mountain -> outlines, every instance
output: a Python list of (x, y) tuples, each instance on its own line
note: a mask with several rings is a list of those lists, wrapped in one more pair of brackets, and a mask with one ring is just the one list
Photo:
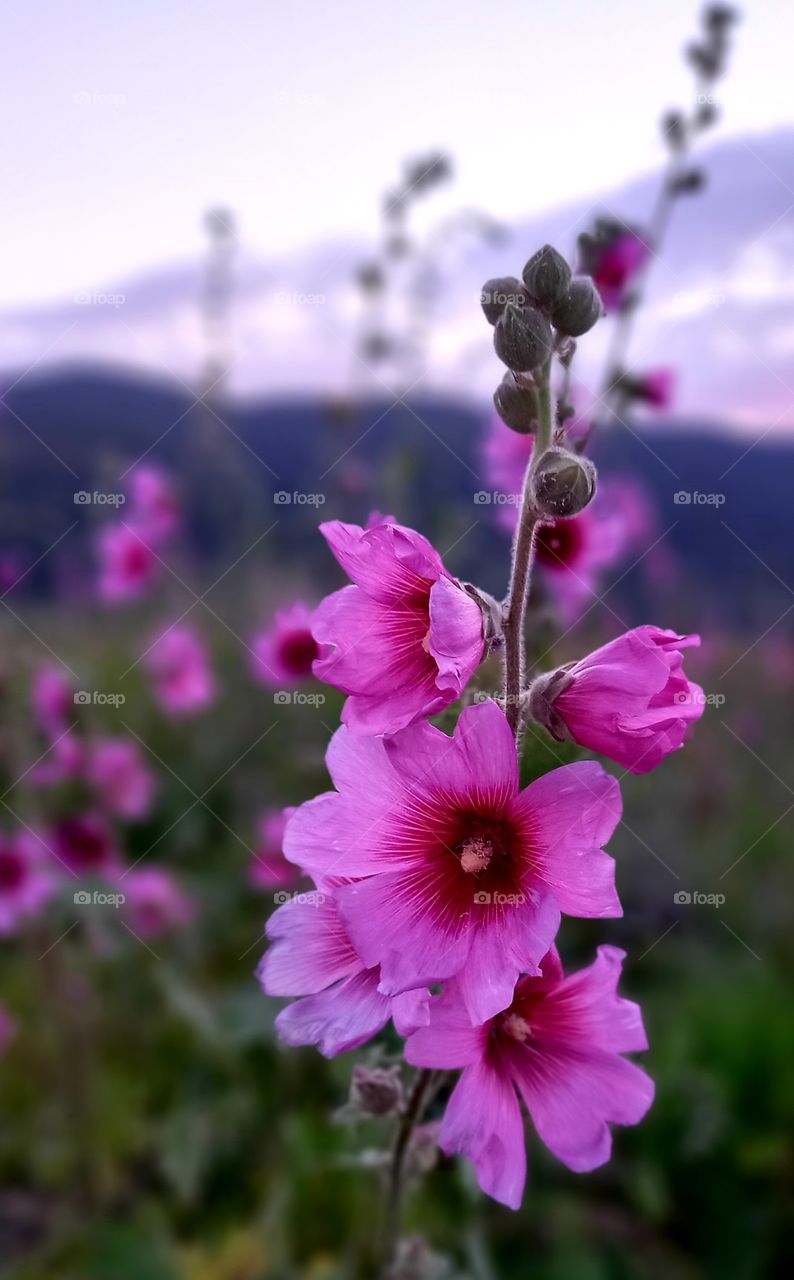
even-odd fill
[[(673, 365), (679, 376), (678, 412), (688, 419), (711, 418), (740, 431), (788, 432), (794, 425), (794, 157), (794, 130), (724, 140), (702, 153), (709, 183), (704, 194), (680, 200), (668, 239), (652, 274), (648, 308), (643, 311), (630, 359), (638, 366)], [(530, 250), (547, 240), (571, 252), (577, 235), (599, 211), (642, 222), (652, 207), (658, 176), (649, 174), (625, 186), (514, 224), (502, 245), (465, 236), (454, 239), (433, 260), (437, 286), (427, 358), (411, 370), (369, 369), (354, 355), (354, 340), (360, 321), (360, 301), (352, 281), (353, 269), (370, 255), (371, 246), (352, 239), (313, 245), (301, 253), (264, 261), (242, 251), (237, 262), (232, 332), (232, 388), (241, 396), (326, 394), (363, 390), (372, 397), (418, 379), (422, 394), (458, 395), (485, 401), (497, 376), (488, 332), (478, 307), (479, 288), (488, 276), (516, 271)], [(200, 314), (202, 263), (179, 263), (139, 278), (85, 291), (62, 303), (0, 312), (0, 365), (6, 385), (35, 369), (86, 360), (171, 375), (190, 387), (201, 365), (203, 344)], [(593, 385), (609, 329), (605, 323), (590, 335), (577, 356), (577, 377)], [(406, 266), (405, 288), (420, 287)], [(398, 308), (393, 320), (402, 326), (406, 318)]]

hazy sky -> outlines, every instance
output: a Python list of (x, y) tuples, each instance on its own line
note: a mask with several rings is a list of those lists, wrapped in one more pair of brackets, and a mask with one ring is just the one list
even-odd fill
[[(196, 254), (202, 246), (201, 211), (219, 201), (237, 210), (245, 242), (263, 256), (338, 234), (375, 232), (379, 193), (394, 176), (404, 155), (440, 145), (456, 157), (455, 200), (508, 218), (606, 187), (652, 165), (659, 156), (657, 115), (692, 92), (679, 48), (693, 34), (698, 5), (688, 0), (255, 0), (0, 0), (0, 93), (3, 99), (3, 269), (0, 275), (0, 305), (66, 296), (83, 287), (109, 285), (147, 267)], [(794, 0), (748, 0), (731, 72), (720, 91), (726, 104), (721, 136), (790, 123)]]

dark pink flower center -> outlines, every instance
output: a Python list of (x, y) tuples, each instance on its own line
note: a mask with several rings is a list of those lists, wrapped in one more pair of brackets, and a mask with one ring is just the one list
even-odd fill
[(12, 892), (18, 889), (25, 880), (27, 868), (25, 862), (13, 848), (7, 846), (0, 848), (0, 891)]
[(568, 567), (575, 562), (583, 544), (583, 533), (579, 521), (575, 518), (556, 520), (554, 524), (542, 525), (538, 530), (535, 546), (535, 552), (539, 562), (550, 568), (559, 570)]
[(104, 831), (89, 824), (76, 819), (66, 819), (58, 828), (58, 846), (62, 857), (74, 870), (90, 872), (101, 868), (108, 854), (108, 840)]
[(313, 661), (318, 657), (318, 646), (311, 633), (307, 630), (290, 632), (281, 639), (279, 646), (279, 656), (285, 668), (297, 676), (306, 676), (311, 674)]
[(131, 577), (139, 577), (145, 575), (150, 567), (152, 557), (148, 548), (142, 543), (136, 539), (126, 546), (123, 561), (123, 570)]

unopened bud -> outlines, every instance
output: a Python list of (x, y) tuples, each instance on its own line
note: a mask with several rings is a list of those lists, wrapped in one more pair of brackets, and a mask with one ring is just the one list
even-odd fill
[(567, 291), (571, 278), (571, 269), (560, 253), (550, 245), (545, 245), (530, 258), (523, 269), (522, 276), (530, 295), (535, 301), (544, 306), (553, 306)]
[(526, 388), (518, 385), (512, 372), (508, 371), (494, 394), (493, 400), (497, 413), (506, 426), (522, 434), (531, 433), (540, 413), (538, 394), (536, 388)]
[(483, 287), (481, 293), (481, 305), (484, 313), (490, 324), (495, 325), (508, 303), (521, 307), (525, 305), (528, 300), (527, 292), (522, 282), (515, 277), (498, 277), (487, 280)]
[(384, 1116), (398, 1111), (403, 1104), (403, 1090), (399, 1074), (399, 1068), (384, 1069), (380, 1068), (369, 1068), (363, 1065), (357, 1065), (353, 1071), (350, 1093), (350, 1103), (360, 1115)]
[(509, 303), (495, 324), (494, 334), (494, 346), (498, 357), (512, 370), (518, 372), (528, 372), (538, 367), (548, 358), (552, 340), (551, 327), (543, 315), (532, 306), (521, 309)]
[(595, 493), (596, 471), (590, 460), (558, 447), (552, 447), (541, 456), (533, 477), (533, 493), (535, 508), (541, 515), (554, 518), (576, 515), (588, 505)]
[(572, 337), (578, 337), (589, 331), (595, 324), (602, 312), (602, 305), (600, 296), (590, 276), (581, 275), (573, 278), (565, 295), (557, 304), (552, 312), (552, 322), (558, 331)]
[(523, 699), (523, 706), (526, 714), (537, 723), (545, 727), (557, 741), (572, 741), (572, 735), (554, 706), (555, 698), (569, 687), (573, 679), (569, 672), (571, 663), (554, 671), (540, 675), (533, 681)]

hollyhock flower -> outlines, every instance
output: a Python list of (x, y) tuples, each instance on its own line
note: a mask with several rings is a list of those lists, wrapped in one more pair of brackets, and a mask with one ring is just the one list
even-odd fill
[(64, 670), (51, 664), (46, 664), (39, 667), (34, 674), (31, 692), (32, 706), (37, 727), (50, 737), (56, 737), (62, 733), (74, 716), (75, 710), (73, 682)]
[(12, 835), (0, 834), (0, 935), (11, 933), (25, 917), (36, 915), (55, 891), (56, 884), (46, 865), (46, 852), (40, 838), (24, 829)]
[(122, 522), (107, 525), (100, 531), (99, 542), (100, 568), (99, 591), (101, 598), (110, 603), (118, 603), (139, 597), (149, 588), (156, 577), (159, 565), (156, 553), (148, 541), (144, 531)]
[(169, 477), (161, 468), (146, 464), (135, 467), (129, 478), (129, 494), (133, 516), (137, 525), (144, 530), (149, 541), (154, 541), (172, 536), (180, 523), (181, 511)]
[(477, 601), (445, 569), (437, 552), (421, 534), (387, 520), (364, 528), (335, 521), (320, 526), (331, 550), (354, 583), (324, 599), (315, 611), (313, 631), (321, 652), (314, 664), (315, 675), (349, 695), (341, 719), (356, 734), (394, 733), (422, 718), (436, 714), (457, 699), (484, 656), (483, 616)]
[(521, 1095), (540, 1139), (557, 1158), (575, 1172), (587, 1172), (605, 1163), (611, 1155), (611, 1123), (634, 1125), (644, 1117), (654, 1097), (654, 1084), (640, 1068), (620, 1055), (648, 1048), (639, 1006), (616, 995), (625, 952), (610, 946), (600, 946), (594, 964), (565, 978), (556, 951), (544, 958), (540, 976), (521, 978), (509, 1007), (482, 1026), (471, 1026), (458, 985), (449, 983), (442, 996), (430, 1002), (430, 1026), (411, 1035), (404, 1054), (414, 1066), (464, 1070), (450, 1098), (439, 1134), (440, 1147), (448, 1154), (464, 1153), (475, 1165), (482, 1191), (515, 1210), (520, 1206), (526, 1173), (523, 1124), (517, 1093)]
[(50, 848), (57, 861), (76, 877), (87, 876), (113, 876), (118, 873), (119, 865), (117, 845), (110, 829), (104, 819), (98, 814), (88, 813), (83, 815), (62, 819), (53, 829), (50, 841)]
[(258, 824), (259, 836), (255, 856), (252, 860), (249, 871), (251, 883), (257, 888), (266, 889), (281, 889), (296, 883), (300, 878), (300, 873), (293, 863), (287, 861), (283, 854), (284, 833), (287, 821), (294, 811), (294, 807), (283, 809), (269, 810), (261, 813)]
[(645, 773), (655, 768), (666, 755), (682, 746), (689, 726), (703, 715), (705, 699), (702, 690), (685, 676), (682, 650), (700, 644), (698, 635), (683, 636), (651, 626), (641, 626), (609, 642), (580, 661), (558, 671), (537, 678), (530, 690), (530, 711), (558, 740), (571, 740), (609, 757), (634, 773)]
[(319, 891), (292, 898), (269, 917), (266, 932), (272, 944), (260, 963), (257, 975), (267, 995), (303, 997), (280, 1012), (275, 1023), (281, 1039), (292, 1046), (316, 1044), (327, 1058), (357, 1048), (378, 1033), (392, 1017), (399, 1034), (407, 1035), (426, 1023), (429, 994), (426, 990), (407, 991), (391, 998), (380, 992), (378, 966), (368, 968), (355, 951), (332, 897)]
[(171, 715), (180, 716), (200, 712), (213, 703), (216, 696), (216, 684), (205, 645), (199, 633), (188, 625), (176, 625), (166, 630), (157, 638), (143, 661), (153, 683), (154, 694), (162, 708)]
[(578, 916), (616, 916), (622, 913), (614, 885), (614, 863), (601, 847), (611, 835), (621, 815), (620, 787), (593, 761), (558, 768), (520, 791), (516, 745), (503, 711), (490, 700), (462, 711), (453, 738), (424, 722), (390, 738), (356, 738), (343, 726), (329, 744), (328, 767), (337, 789), (299, 807), (286, 826), (284, 854), (315, 876), (367, 877), (332, 890), (353, 945), (367, 967), (381, 966), (380, 990), (390, 996), (456, 977), (472, 1021), (481, 1023), (509, 1005), (519, 973), (534, 972), (554, 940), (562, 913)]
[(82, 777), (86, 768), (87, 749), (83, 740), (74, 731), (64, 730), (51, 744), (45, 755), (33, 767), (27, 776), (32, 785), (44, 787), (56, 786)]
[(89, 745), (86, 772), (87, 781), (94, 788), (98, 802), (108, 813), (131, 820), (146, 818), (151, 808), (155, 787), (154, 774), (143, 759), (139, 745), (131, 739), (106, 737), (95, 740)]
[(0, 1054), (6, 1051), (14, 1037), (16, 1029), (15, 1024), (10, 1015), (4, 1007), (0, 1005)]
[(619, 310), (627, 299), (630, 285), (646, 262), (650, 252), (649, 245), (634, 231), (626, 231), (618, 235), (608, 243), (598, 247), (589, 269), (607, 312)]
[(131, 929), (141, 937), (146, 938), (157, 937), (173, 928), (189, 923), (195, 914), (194, 904), (170, 873), (160, 868), (148, 867), (141, 869), (130, 869), (119, 878), (119, 887), (126, 899), (121, 910), (129, 917)]
[(277, 611), (270, 626), (260, 632), (254, 639), (252, 645), (252, 671), (256, 679), (271, 687), (278, 688), (285, 684), (293, 686), (312, 677), (312, 665), (319, 652), (317, 643), (312, 633), (312, 612), (303, 602), (296, 602), (287, 608)]

